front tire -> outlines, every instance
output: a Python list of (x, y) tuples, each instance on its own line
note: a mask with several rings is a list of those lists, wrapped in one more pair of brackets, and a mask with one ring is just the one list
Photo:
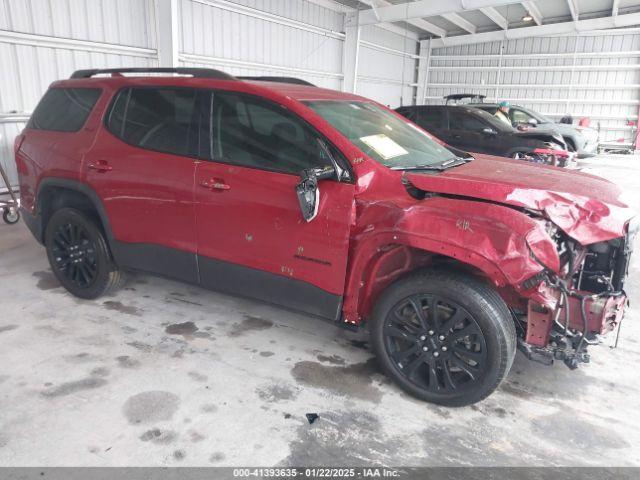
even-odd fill
[(398, 385), (413, 396), (432, 403), (449, 406), (464, 406), (478, 402), (492, 393), (507, 375), (512, 365), (516, 349), (515, 327), (506, 304), (492, 287), (478, 278), (457, 272), (437, 271), (424, 271), (397, 281), (384, 292), (374, 308), (371, 331), (373, 348), (383, 369)]
[(54, 213), (47, 225), (45, 233), (45, 245), (49, 262), (53, 272), (61, 284), (72, 294), (83, 299), (94, 299), (115, 289), (123, 283), (123, 274), (112, 261), (105, 237), (101, 229), (96, 222), (83, 212), (70, 208), (62, 208)]

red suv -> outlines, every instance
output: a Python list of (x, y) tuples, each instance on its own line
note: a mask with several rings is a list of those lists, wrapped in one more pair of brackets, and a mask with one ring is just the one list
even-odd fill
[(484, 155), (472, 155), (446, 145), (388, 108), (356, 95), (323, 89), (284, 78), (241, 79), (210, 69), (120, 69), (78, 71), (69, 79), (53, 83), (15, 143), (24, 218), (37, 240), (44, 244), (54, 274), (72, 294), (93, 299), (121, 284), (123, 269), (151, 272), (221, 291), (274, 303), (353, 328), (369, 324), (372, 345), (384, 370), (406, 391), (429, 402), (458, 406), (480, 401), (492, 392), (508, 373), (518, 347), (532, 359), (547, 363), (562, 359), (571, 367), (588, 360), (587, 347), (620, 323), (627, 301), (623, 288), (637, 223), (615, 185), (595, 176)]

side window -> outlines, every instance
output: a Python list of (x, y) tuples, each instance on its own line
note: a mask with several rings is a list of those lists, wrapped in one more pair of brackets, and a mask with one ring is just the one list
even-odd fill
[(416, 109), (411, 108), (407, 108), (405, 109), (398, 109), (397, 112), (406, 118), (416, 123), (417, 119)]
[(180, 155), (195, 156), (209, 158), (208, 138), (206, 125), (210, 104), (210, 93), (196, 89), (168, 88), (131, 88), (120, 91), (111, 109), (107, 124), (109, 131), (128, 143), (146, 149)]
[(44, 95), (34, 112), (29, 123), (29, 128), (65, 132), (74, 132), (80, 130), (86, 121), (91, 111), (101, 94), (101, 90), (92, 88), (51, 88)]
[(511, 120), (514, 125), (527, 123), (534, 117), (532, 117), (523, 111), (518, 109), (511, 109)]
[(213, 158), (225, 162), (248, 167), (298, 174), (304, 169), (330, 164), (324, 157), (318, 142), (318, 135), (302, 120), (278, 105), (251, 96), (229, 92), (215, 92), (212, 123), (213, 129)]
[(425, 108), (420, 111), (419, 120), (419, 125), (428, 131), (431, 130), (441, 129), (443, 124), (443, 110), (440, 108)]
[(462, 112), (454, 111), (450, 111), (450, 129), (455, 130), (462, 130), (478, 132), (482, 130), (488, 126), (479, 119), (471, 115)]

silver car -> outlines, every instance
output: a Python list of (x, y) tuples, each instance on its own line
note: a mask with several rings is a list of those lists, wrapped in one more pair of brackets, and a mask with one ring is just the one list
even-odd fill
[[(554, 122), (550, 119), (539, 113), (518, 105), (510, 105), (509, 116), (513, 126), (524, 125), (534, 128), (541, 133), (558, 134), (562, 136), (569, 150), (576, 152), (578, 158), (585, 158), (593, 156), (597, 154), (598, 146), (598, 133), (595, 129), (568, 124)], [(474, 103), (468, 105), (482, 109), (492, 114), (496, 112), (499, 104), (493, 103)]]

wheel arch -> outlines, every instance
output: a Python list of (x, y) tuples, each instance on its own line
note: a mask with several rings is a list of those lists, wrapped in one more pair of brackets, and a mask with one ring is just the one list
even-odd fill
[(470, 250), (447, 244), (433, 245), (417, 245), (413, 242), (398, 243), (397, 241), (381, 244), (372, 249), (366, 248), (367, 253), (359, 255), (349, 272), (346, 295), (343, 306), (344, 321), (353, 324), (358, 324), (369, 316), (378, 298), (387, 287), (394, 282), (421, 269), (438, 268), (460, 272), (480, 278), (497, 287), (504, 287), (508, 285), (508, 281), (499, 267), (482, 256)]
[(39, 242), (43, 243), (45, 230), (50, 219), (55, 211), (65, 207), (75, 208), (93, 217), (104, 232), (110, 247), (113, 236), (108, 218), (102, 202), (96, 192), (85, 184), (75, 180), (50, 177), (42, 180), (38, 186), (36, 198), (36, 214), (39, 225)]

